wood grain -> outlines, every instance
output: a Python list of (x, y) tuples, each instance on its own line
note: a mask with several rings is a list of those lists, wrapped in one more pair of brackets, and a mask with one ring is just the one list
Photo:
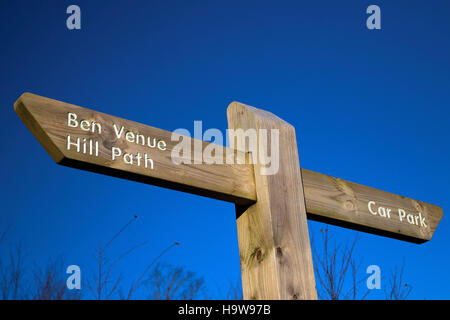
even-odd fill
[[(243, 290), (245, 299), (317, 299), (314, 275), (302, 182), (295, 132), (292, 126), (271, 113), (236, 102), (229, 104), (227, 112), (229, 129), (278, 129), (280, 142), (280, 163), (278, 173), (271, 175), (261, 175), (259, 161), (254, 165), (255, 181), (257, 196), (257, 203), (249, 206), (236, 206), (237, 216), (237, 223)], [(242, 149), (238, 151), (246, 152), (251, 150)], [(241, 135), (240, 139), (245, 139), (245, 135)]]
[[(255, 202), (256, 196), (253, 174), (253, 166), (249, 164), (237, 165), (225, 164), (194, 164), (194, 152), (191, 153), (191, 164), (173, 164), (170, 153), (178, 141), (171, 141), (172, 132), (167, 131), (63, 102), (28, 93), (24, 93), (14, 104), (15, 111), (45, 149), (58, 164), (108, 175), (173, 189), (240, 204), (247, 204)], [(123, 126), (127, 129), (151, 137), (155, 137), (168, 143), (165, 151), (157, 150), (135, 143), (131, 143), (123, 138), (117, 139), (113, 124), (118, 127)], [(119, 159), (112, 160), (112, 146), (119, 147), (123, 152), (149, 154), (154, 162), (154, 171), (142, 166), (130, 165), (125, 163)], [(99, 141), (99, 157), (78, 152), (75, 148), (67, 150), (67, 135)], [(79, 128), (72, 128), (67, 125), (69, 112), (76, 113), (80, 119), (94, 121), (102, 125), (102, 132), (83, 131)], [(203, 149), (207, 146), (208, 142), (200, 142)], [(225, 158), (227, 148), (222, 147)], [(191, 139), (192, 147), (196, 139)]]
[[(237, 165), (227, 164), (224, 155), (223, 165), (193, 164), (174, 165), (170, 158), (170, 153), (176, 142), (171, 142), (171, 132), (105, 114), (70, 104), (32, 94), (26, 92), (14, 103), (15, 111), (38, 140), (56, 162), (63, 165), (182, 191), (232, 202), (241, 205), (253, 204), (257, 199), (253, 166), (249, 164)], [(305, 169), (301, 169), (308, 218), (370, 233), (416, 243), (422, 243), (431, 239), (443, 215), (443, 211), (440, 207), (420, 201), (383, 191)], [(166, 151), (155, 151), (129, 142), (124, 139), (117, 139), (112, 128), (112, 123), (123, 126), (130, 130), (137, 131), (148, 136), (164, 139), (168, 143)], [(150, 154), (155, 163), (155, 170), (150, 171), (146, 169), (125, 164), (119, 161), (111, 161), (111, 148), (114, 145), (121, 147), (125, 152), (146, 152)], [(99, 158), (93, 157), (70, 150), (66, 150), (66, 138), (69, 134), (77, 137), (100, 140)], [(103, 134), (87, 132), (67, 126), (67, 112), (76, 112), (81, 118), (102, 123)], [(427, 227), (398, 221), (398, 208), (416, 216), (420, 213), (427, 222)], [(390, 219), (371, 214), (368, 209), (368, 200), (393, 211)], [(238, 152), (223, 147), (224, 154)], [(202, 149), (208, 144), (201, 141)]]
[[(431, 239), (443, 215), (443, 210), (438, 206), (380, 190), (308, 170), (302, 169), (303, 182), (307, 209), (309, 219), (328, 223), (352, 229), (398, 239), (415, 243), (422, 243)], [(399, 215), (399, 209), (415, 217), (421, 215), (425, 220), (426, 227), (420, 224), (411, 224), (404, 218), (400, 222)], [(367, 206), (370, 200), (376, 203), (370, 206), (373, 212), (380, 207), (390, 210), (390, 218), (372, 214)]]

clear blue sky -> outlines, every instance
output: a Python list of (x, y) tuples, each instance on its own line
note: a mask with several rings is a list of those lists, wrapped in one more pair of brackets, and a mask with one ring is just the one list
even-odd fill
[[(364, 268), (371, 264), (380, 265), (384, 277), (394, 267), (406, 261), (405, 279), (414, 287), (409, 298), (450, 299), (449, 252), (450, 234), (449, 213), (450, 113), (450, 3), (446, 1), (262, 1), (40, 1), (2, 0), (0, 4), (0, 49), (1, 163), (0, 169), (2, 210), (0, 226), (12, 225), (6, 243), (22, 242), (30, 260), (42, 263), (61, 253), (68, 264), (78, 264), (86, 276), (92, 263), (92, 255), (98, 241), (106, 241), (135, 214), (141, 217), (115, 242), (111, 256), (143, 240), (149, 243), (128, 257), (119, 268), (129, 280), (162, 250), (175, 240), (183, 243), (163, 257), (163, 262), (184, 266), (204, 277), (213, 297), (224, 297), (229, 283), (240, 280), (240, 272), (234, 209), (232, 204), (56, 165), (14, 112), (12, 103), (24, 92), (31, 92), (168, 130), (179, 128), (193, 129), (193, 120), (202, 120), (204, 128), (227, 129), (226, 106), (234, 100), (269, 110), (295, 126), (300, 150), (300, 162), (302, 167), (435, 204), (443, 207), (444, 217), (430, 242), (419, 245), (362, 233), (357, 253), (363, 260)], [(70, 31), (66, 28), (66, 7), (78, 3), (82, 14), (82, 30)], [(366, 28), (366, 9), (371, 3), (381, 6), (382, 30), (371, 31)], [(355, 232), (333, 227), (339, 241), (351, 240)], [(311, 228), (316, 231), (322, 226), (312, 222)], [(7, 253), (7, 245), (0, 252), (3, 258)]]

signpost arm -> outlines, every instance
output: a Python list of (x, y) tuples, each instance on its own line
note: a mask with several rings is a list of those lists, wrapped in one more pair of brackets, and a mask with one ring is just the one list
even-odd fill
[[(257, 203), (247, 206), (236, 205), (238, 236), (244, 299), (317, 299), (312, 258), (307, 223), (305, 201), (294, 127), (272, 114), (234, 101), (229, 106), (227, 112), (229, 129), (242, 129), (237, 131), (237, 140), (241, 139), (241, 144), (245, 146), (245, 135), (243, 131), (250, 129), (258, 132), (262, 129), (266, 129), (270, 146), (271, 128), (279, 131), (279, 169), (276, 174), (268, 175), (262, 175), (260, 161), (254, 164), (255, 183), (257, 196)], [(239, 150), (246, 152), (251, 150)]]

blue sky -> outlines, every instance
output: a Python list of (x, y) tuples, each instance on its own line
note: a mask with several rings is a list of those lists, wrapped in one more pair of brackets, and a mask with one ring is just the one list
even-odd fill
[[(92, 266), (92, 256), (98, 241), (105, 242), (134, 215), (140, 216), (111, 248), (112, 257), (143, 240), (149, 243), (134, 252), (119, 267), (130, 280), (162, 250), (175, 241), (183, 243), (165, 255), (162, 262), (185, 266), (204, 278), (213, 297), (223, 297), (230, 283), (240, 280), (239, 256), (233, 204), (56, 165), (14, 112), (12, 103), (24, 92), (31, 92), (171, 131), (181, 127), (193, 131), (194, 120), (202, 120), (204, 128), (227, 129), (226, 106), (234, 100), (268, 110), (295, 126), (302, 167), (441, 206), (445, 214), (432, 240), (422, 246), (363, 233), (356, 254), (363, 259), (363, 267), (377, 263), (386, 277), (391, 269), (406, 261), (405, 279), (414, 287), (410, 299), (450, 299), (449, 257), (450, 227), (447, 216), (449, 208), (450, 112), (450, 30), (448, 1), (192, 1), (42, 1), (3, 0), (0, 4), (0, 65), (1, 147), (2, 210), (0, 225), (11, 225), (6, 244), (22, 243), (30, 260), (40, 264), (61, 253), (68, 264), (78, 264), (86, 276)], [(71, 4), (80, 5), (82, 15), (82, 30), (71, 31), (66, 28), (66, 7)], [(366, 29), (366, 9), (372, 3), (381, 7), (382, 30)], [(355, 231), (332, 227), (338, 241), (352, 240)], [(10, 250), (7, 244), (0, 249), (2, 257)], [(311, 223), (312, 230), (319, 230), (323, 225)], [(374, 291), (373, 298), (384, 296)]]

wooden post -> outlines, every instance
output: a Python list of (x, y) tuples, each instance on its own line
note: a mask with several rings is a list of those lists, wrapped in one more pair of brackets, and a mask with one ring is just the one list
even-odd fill
[[(99, 112), (25, 92), (14, 104), (15, 111), (51, 156), (58, 164), (182, 191), (236, 203), (237, 222), (244, 299), (317, 299), (307, 223), (307, 218), (357, 230), (417, 243), (422, 243), (431, 239), (443, 215), (443, 209), (437, 206), (304, 169), (300, 169), (295, 132), (292, 126), (271, 113), (236, 102), (230, 104), (227, 111), (230, 130), (230, 148), (226, 148)], [(190, 152), (186, 155), (176, 152), (179, 138), (189, 146), (200, 145), (203, 162), (195, 163)], [(258, 135), (264, 131), (267, 147), (261, 149)], [(247, 135), (256, 134), (251, 145), (246, 146)], [(209, 147), (222, 152), (212, 154), (202, 152)], [(273, 161), (277, 166), (267, 173), (266, 165)], [(248, 158), (255, 160), (254, 164), (244, 163)], [(272, 130), (278, 133), (272, 140)], [(274, 153), (280, 157), (274, 160)], [(240, 164), (236, 159), (245, 160)], [(276, 142), (272, 150), (272, 142)]]
[[(248, 206), (236, 205), (238, 236), (244, 299), (317, 299), (312, 258), (307, 223), (305, 201), (294, 127), (271, 113), (236, 102), (229, 104), (227, 112), (229, 129), (244, 129), (236, 133), (241, 144), (240, 151), (248, 152), (245, 144), (246, 137), (244, 131), (248, 129), (266, 129), (270, 146), (270, 129), (279, 129), (279, 168), (277, 173), (272, 175), (261, 175), (260, 153), (254, 166), (255, 182), (257, 198), (256, 203)], [(232, 142), (230, 137), (230, 148)]]

